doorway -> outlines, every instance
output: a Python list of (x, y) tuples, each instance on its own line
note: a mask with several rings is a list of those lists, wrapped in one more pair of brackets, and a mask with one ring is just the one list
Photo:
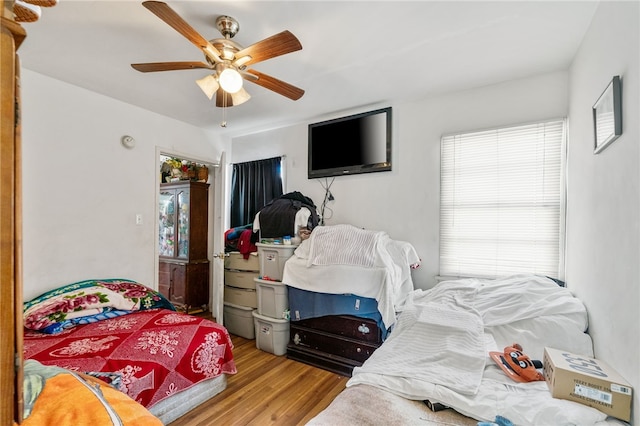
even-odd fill
[[(161, 203), (160, 184), (167, 182), (179, 182), (199, 181), (208, 183), (207, 211), (206, 220), (206, 258), (209, 264), (208, 273), (209, 290), (208, 309), (213, 317), (222, 322), (222, 304), (217, 282), (221, 280), (218, 276), (223, 268), (214, 253), (220, 252), (223, 247), (223, 234), (220, 230), (222, 226), (219, 221), (224, 190), (223, 183), (225, 176), (221, 176), (219, 162), (203, 158), (156, 148), (156, 159), (159, 172), (156, 179), (155, 200), (155, 253), (154, 257), (155, 261), (154, 275), (156, 280), (156, 289), (160, 289), (160, 273), (161, 247), (162, 237), (160, 233)], [(168, 169), (164, 164), (168, 162), (176, 166), (180, 163), (180, 172)]]

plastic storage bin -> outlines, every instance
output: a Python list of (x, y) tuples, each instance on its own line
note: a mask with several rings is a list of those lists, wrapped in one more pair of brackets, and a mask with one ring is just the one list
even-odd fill
[(259, 314), (265, 316), (278, 319), (289, 319), (288, 310), (288, 295), (287, 286), (281, 282), (275, 281), (270, 281), (256, 278), (255, 281), (258, 303), (258, 307), (257, 309)]
[(255, 323), (252, 315), (255, 310), (250, 307), (236, 305), (229, 303), (224, 303), (223, 313), (224, 312), (223, 322), (229, 333), (249, 339), (255, 339)]
[(254, 289), (238, 288), (231, 286), (225, 285), (224, 294), (224, 303), (230, 303), (236, 305), (245, 306), (253, 308), (257, 308), (257, 291)]
[(261, 350), (271, 353), (278, 356), (285, 355), (287, 351), (287, 347), (289, 339), (289, 320), (272, 318), (261, 315), (254, 311), (252, 314), (254, 318), (254, 323), (256, 335), (256, 347)]
[(240, 288), (255, 289), (255, 283), (254, 279), (259, 277), (259, 272), (246, 271), (234, 270), (228, 270), (224, 269), (224, 281), (225, 285)]
[(292, 256), (298, 245), (271, 244), (257, 243), (259, 261), (260, 263), (260, 275), (263, 277), (267, 277), (273, 280), (281, 281), (283, 274), (285, 262)]
[(258, 253), (250, 253), (247, 259), (244, 258), (243, 254), (238, 252), (231, 252), (225, 257), (224, 264), (224, 268), (232, 270), (251, 271), (259, 271), (259, 264)]

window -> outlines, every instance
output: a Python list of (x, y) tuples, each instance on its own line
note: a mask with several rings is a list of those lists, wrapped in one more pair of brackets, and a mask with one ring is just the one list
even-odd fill
[(440, 276), (462, 276), (495, 277), (519, 273), (533, 273), (560, 278), (563, 267), (564, 221), (564, 178), (565, 120), (555, 120), (546, 122), (468, 133), (443, 136), (441, 143), (440, 269)]
[(270, 201), (283, 195), (282, 164), (281, 166), (282, 157), (274, 157), (268, 159), (232, 164), (230, 212), (230, 227), (243, 226), (252, 223), (256, 213)]

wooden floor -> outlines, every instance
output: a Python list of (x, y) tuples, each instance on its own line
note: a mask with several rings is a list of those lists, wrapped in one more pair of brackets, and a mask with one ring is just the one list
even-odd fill
[(170, 426), (223, 425), (303, 425), (327, 406), (344, 389), (348, 378), (289, 359), (284, 356), (277, 356), (257, 349), (255, 341), (232, 335), (234, 357), (238, 373), (227, 377), (227, 388), (216, 396), (170, 424)]

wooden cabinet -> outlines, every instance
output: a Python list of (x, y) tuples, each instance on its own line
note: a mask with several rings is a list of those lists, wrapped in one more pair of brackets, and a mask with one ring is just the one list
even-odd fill
[(209, 263), (207, 260), (185, 263), (161, 260), (159, 266), (159, 291), (166, 297), (179, 309), (191, 313), (207, 310), (207, 306), (209, 301)]
[(191, 313), (206, 310), (209, 302), (209, 262), (207, 258), (208, 222), (208, 184), (200, 182), (180, 181), (181, 182), (160, 184), (159, 211), (159, 291), (181, 310)]
[(381, 332), (374, 320), (346, 315), (335, 315), (290, 322), (290, 340), (287, 347), (287, 358), (299, 361), (341, 374), (350, 376), (354, 367), (361, 366), (382, 343)]
[(207, 259), (208, 221), (208, 192), (209, 184), (200, 182), (181, 181), (174, 183), (160, 184), (159, 215), (159, 254), (161, 258), (187, 261)]

